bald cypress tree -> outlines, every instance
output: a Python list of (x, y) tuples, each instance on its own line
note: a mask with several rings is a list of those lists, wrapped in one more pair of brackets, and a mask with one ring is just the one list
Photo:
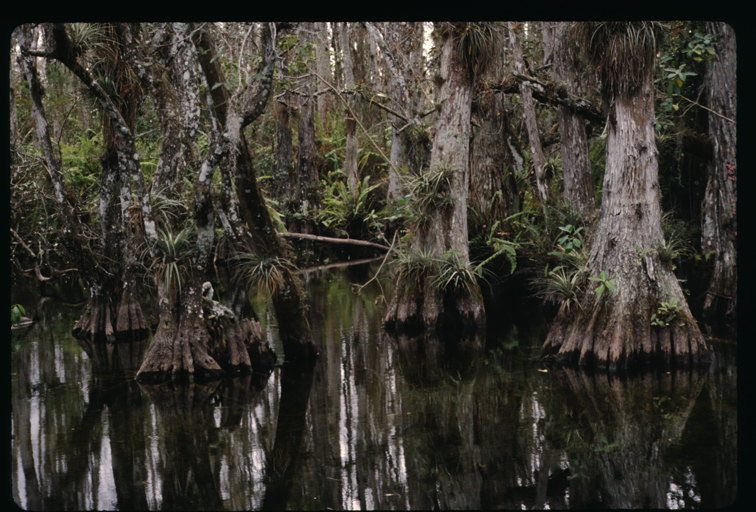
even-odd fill
[(707, 358), (708, 350), (704, 339), (691, 313), (669, 262), (661, 258), (665, 242), (662, 232), (657, 148), (655, 143), (653, 69), (661, 31), (658, 23), (622, 22), (581, 22), (574, 29), (583, 49), (596, 67), (602, 84), (602, 96), (607, 112), (607, 157), (599, 224), (590, 244), (586, 282), (579, 309), (563, 304), (542, 348), (543, 354), (554, 355), (561, 361), (615, 368), (653, 362), (667, 365), (693, 363)]

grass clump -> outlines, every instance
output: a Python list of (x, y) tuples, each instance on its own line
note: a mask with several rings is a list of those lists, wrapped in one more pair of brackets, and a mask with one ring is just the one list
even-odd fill
[(285, 273), (295, 269), (293, 264), (285, 258), (273, 257), (263, 254), (241, 253), (232, 258), (232, 263), (237, 279), (243, 281), (249, 290), (254, 290), (259, 294), (266, 293), (275, 298), (286, 287)]

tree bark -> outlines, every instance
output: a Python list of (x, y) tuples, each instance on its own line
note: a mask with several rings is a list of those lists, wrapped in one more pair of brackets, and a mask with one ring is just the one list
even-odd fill
[(403, 193), (400, 175), (398, 169), (407, 166), (412, 174), (421, 171), (408, 154), (410, 144), (407, 135), (419, 126), (418, 108), (419, 100), (417, 92), (423, 67), (422, 56), (422, 23), (388, 23), (377, 25), (366, 21), (364, 25), (374, 44), (380, 48), (383, 59), (389, 71), (388, 88), (392, 106), (399, 115), (394, 114), (391, 118), (392, 132), (391, 136), (390, 167), (388, 175), (387, 198), (389, 204), (395, 205)]
[[(63, 194), (59, 166), (52, 153), (47, 123), (41, 101), (41, 89), (32, 57), (26, 53), (23, 62), (32, 93), (38, 136), (45, 152), (49, 172), (63, 223), (63, 243), (77, 262), (89, 287), (90, 294), (88, 309), (73, 328), (74, 335), (94, 353), (96, 345), (126, 341), (140, 344), (148, 334), (139, 303), (136, 299), (135, 254), (126, 250), (127, 243), (136, 246), (137, 231), (141, 231), (151, 218), (149, 209), (131, 207), (132, 176), (136, 187), (143, 186), (140, 167), (132, 133), (134, 126), (139, 93), (122, 76), (115, 80), (116, 86), (125, 90), (117, 90), (115, 97), (108, 95), (84, 67), (78, 62), (63, 24), (53, 24), (49, 39), (53, 46), (47, 55), (58, 60), (72, 71), (92, 92), (105, 110), (104, 125), (106, 152), (101, 159), (102, 171), (100, 198), (100, 232), (102, 256), (114, 263), (107, 271), (97, 264), (92, 253), (81, 249), (78, 238), (78, 221)], [(117, 75), (128, 65), (123, 57), (124, 40), (130, 37), (129, 27), (108, 24), (104, 30), (108, 32), (109, 58), (122, 57), (111, 70)], [(21, 30), (21, 48), (29, 48), (27, 28)], [(130, 364), (104, 358), (103, 364)], [(141, 215), (133, 215), (138, 210)]]
[[(313, 24), (316, 33), (315, 46), (318, 75), (322, 77), (327, 81), (333, 83), (330, 60), (331, 56), (330, 51), (330, 43), (328, 33), (328, 23), (324, 22), (317, 22)], [(318, 95), (317, 104), (317, 112), (321, 123), (325, 125), (329, 111), (332, 107), (333, 99), (329, 91)]]
[[(655, 142), (653, 91), (653, 72), (646, 67), (638, 88), (615, 93), (607, 128), (607, 158), (599, 223), (592, 241), (588, 262), (590, 276), (599, 278), (602, 270), (614, 282), (615, 290), (597, 296), (595, 283), (589, 281), (578, 312), (570, 317), (564, 304), (542, 347), (543, 355), (555, 355), (559, 361), (613, 368), (637, 366), (646, 363), (655, 363), (665, 367), (690, 364), (708, 359), (708, 348), (695, 320), (691, 314), (677, 279), (668, 264), (663, 263), (655, 249), (664, 244), (661, 223), (658, 175), (658, 154)], [(660, 305), (676, 303), (675, 317), (665, 326), (652, 325), (652, 315), (661, 316)]]
[[(300, 189), (298, 195), (303, 207), (303, 213), (315, 213), (320, 209), (319, 175), (315, 160), (316, 155), (315, 148), (315, 79), (310, 73), (297, 79), (300, 85), (299, 120), (298, 126), (297, 169)], [(299, 45), (311, 44), (313, 42), (312, 27), (313, 23), (306, 22), (301, 24), (297, 32)], [(308, 63), (309, 70), (313, 63)], [(307, 230), (310, 226), (302, 226)]]
[(473, 136), (470, 148), (470, 186), (469, 199), (470, 211), (476, 214), (469, 216), (469, 228), (471, 233), (479, 233), (483, 230), (492, 226), (495, 221), (504, 219), (513, 214), (514, 201), (517, 196), (517, 189), (513, 171), (513, 158), (507, 142), (509, 123), (506, 107), (506, 100), (488, 86), (488, 81), (500, 76), (505, 70), (504, 45), (496, 45), (492, 61), (476, 81), (475, 98), (473, 102), (472, 113), (473, 124), (472, 131)]
[[(472, 73), (457, 51), (454, 26), (443, 31), (438, 82), (440, 84), (437, 97), (438, 110), (429, 172), (449, 172), (449, 187), (442, 192), (450, 197), (450, 206), (429, 209), (427, 228), (415, 230), (410, 250), (416, 253), (425, 251), (438, 261), (446, 259), (451, 252), (458, 266), (469, 265), (467, 210), (469, 183), (469, 167), (470, 122), (473, 82)], [(429, 274), (419, 287), (403, 286), (397, 274), (387, 312), (382, 322), (387, 329), (400, 332), (420, 327), (429, 332), (444, 327), (478, 328), (486, 325), (486, 317), (480, 288), (476, 280), (467, 283), (468, 288), (443, 291), (434, 280), (438, 275)]]
[(541, 77), (537, 78), (511, 70), (510, 76), (503, 80), (499, 79), (489, 81), (489, 86), (499, 92), (506, 94), (516, 94), (520, 92), (520, 86), (524, 85), (531, 89), (533, 98), (543, 103), (554, 106), (562, 105), (581, 115), (585, 119), (598, 124), (604, 124), (605, 118), (600, 109), (584, 98), (571, 94), (564, 88)]
[[(580, 113), (576, 112), (564, 105), (558, 105), (561, 152), (563, 163), (563, 196), (575, 209), (587, 213), (595, 208), (595, 194), (592, 177), (584, 119)], [(567, 23), (561, 23), (558, 32), (558, 39), (554, 53), (555, 75), (556, 82), (563, 82), (569, 94), (577, 95), (578, 82), (575, 61), (574, 45), (566, 35)]]
[(167, 29), (159, 47), (162, 51), (158, 53), (162, 64), (155, 63), (149, 68), (150, 74), (148, 85), (152, 86), (161, 122), (162, 139), (161, 152), (151, 183), (150, 194), (173, 198), (177, 197), (178, 192), (177, 188), (181, 182), (182, 171), (188, 167), (198, 169), (196, 149), (197, 128), (200, 118), (200, 97), (197, 76), (195, 49), (187, 39), (187, 25), (182, 23), (172, 23)]
[[(194, 31), (194, 42), (199, 50), (199, 59), (210, 89), (217, 92), (213, 95), (214, 113), (224, 131), (223, 139), (228, 149), (228, 161), (222, 165), (230, 175), (229, 166), (234, 170), (239, 212), (242, 221), (246, 223), (248, 230), (242, 231), (239, 240), (241, 249), (284, 259), (289, 251), (278, 235), (259, 186), (253, 160), (241, 130), (245, 123), (253, 122), (255, 111), (258, 115), (263, 111), (259, 108), (241, 116), (229, 107), (237, 104), (224, 87), (213, 87), (225, 82), (219, 63), (214, 58), (214, 46), (208, 32)], [(317, 349), (305, 314), (306, 307), (302, 290), (293, 273), (287, 267), (281, 267), (284, 283), (282, 291), (272, 297), (274, 308), (279, 326), (279, 332), (287, 360), (310, 359), (317, 355)], [(270, 93), (275, 55), (274, 50), (275, 40), (274, 25), (268, 25), (263, 34), (265, 52), (262, 64), (262, 86), (257, 86), (256, 100), (241, 104), (263, 105)]]
[[(550, 201), (549, 184), (545, 171), (546, 161), (541, 144), (532, 92), (526, 85), (520, 84), (520, 91), (530, 146), (538, 193), (538, 198), (542, 205), (545, 218), (548, 218), (547, 207)], [(509, 22), (509, 35), (516, 71), (521, 74), (526, 72), (521, 43), (515, 29), (515, 24)]]
[[(353, 117), (357, 101), (354, 94), (349, 94), (345, 120), (346, 144), (344, 166), (344, 172), (347, 177), (347, 182), (352, 195), (356, 197), (360, 181), (358, 171), (358, 143), (356, 135), (356, 121)], [(341, 23), (341, 30), (342, 46), (344, 50), (343, 66), (345, 79), (344, 88), (349, 92), (355, 92), (355, 68), (353, 46), (355, 42), (353, 38), (354, 34), (354, 23)]]
[(736, 44), (734, 30), (724, 22), (706, 22), (707, 33), (721, 33), (721, 38), (716, 50), (716, 56), (708, 75), (708, 107), (714, 111), (708, 114), (709, 134), (714, 146), (714, 157), (708, 169), (708, 180), (702, 207), (703, 212), (702, 231), (702, 252), (706, 254), (715, 251), (713, 271), (704, 302), (703, 313), (705, 319), (714, 318), (723, 314), (729, 325), (735, 325), (737, 313), (737, 243), (736, 190), (737, 166), (736, 148), (737, 144), (737, 124)]

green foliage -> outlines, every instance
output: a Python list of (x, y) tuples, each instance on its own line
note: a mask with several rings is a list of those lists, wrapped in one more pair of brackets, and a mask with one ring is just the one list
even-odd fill
[(559, 227), (559, 230), (566, 234), (558, 239), (558, 243), (564, 248), (564, 251), (568, 253), (576, 249), (580, 249), (583, 245), (582, 237), (579, 233), (584, 229), (581, 227), (576, 227), (569, 223), (568, 225)]
[(163, 195), (165, 190), (159, 190), (150, 195), (150, 199), (152, 214), (158, 228), (166, 232), (170, 232), (174, 225), (178, 225), (181, 221), (185, 219), (188, 213), (186, 201), (181, 199), (172, 199)]
[(715, 54), (715, 47), (718, 41), (717, 40), (720, 34), (704, 34), (697, 31), (693, 36), (693, 38), (682, 51), (687, 57), (692, 59), (696, 62), (707, 62), (711, 68), (712, 59)]
[[(670, 301), (662, 302), (659, 306), (656, 313), (652, 314), (650, 321), (651, 325), (659, 327), (668, 327), (671, 323), (675, 321), (680, 310), (680, 308), (676, 303), (676, 299), (672, 298)], [(678, 325), (683, 327), (684, 322), (680, 321)]]
[(191, 260), (195, 250), (194, 236), (196, 232), (194, 224), (189, 224), (177, 234), (162, 230), (158, 230), (158, 238), (155, 243), (156, 256), (152, 266), (156, 268), (156, 279), (164, 281), (165, 290), (169, 298), (174, 299), (181, 294), (182, 283), (191, 273)]
[(335, 109), (328, 112), (326, 119), (319, 119), (316, 132), (316, 149), (322, 162), (321, 174), (329, 173), (333, 171), (337, 171), (342, 168), (345, 157), (346, 140), (345, 125), (341, 111)]
[(283, 217), (278, 211), (279, 206), (280, 206), (279, 202), (271, 198), (265, 197), (266, 206), (268, 210), (271, 220), (275, 226), (277, 232), (286, 232), (287, 229), (283, 221)]
[(232, 263), (237, 279), (244, 281), (249, 290), (255, 290), (259, 294), (266, 293), (274, 298), (286, 288), (285, 272), (295, 269), (291, 262), (284, 258), (274, 257), (264, 254), (240, 253), (232, 258)]
[(21, 317), (26, 315), (26, 312), (24, 308), (21, 304), (14, 304), (11, 308), (11, 324), (15, 325), (21, 322)]
[(493, 59), (494, 49), (498, 43), (498, 38), (491, 23), (464, 23), (457, 27), (457, 50), (459, 57), (463, 59), (473, 73), (477, 74), (483, 71), (488, 64)]
[(609, 445), (608, 441), (606, 437), (603, 433), (600, 436), (600, 445), (594, 448), (595, 453), (596, 452), (611, 453), (614, 449), (619, 446), (619, 443), (616, 441), (610, 444)]
[(567, 478), (569, 480), (587, 478), (587, 465), (585, 461), (570, 457), (570, 461), (569, 465), (570, 473)]
[[(322, 203), (322, 208), (316, 216), (317, 220), (327, 227), (343, 229), (351, 235), (366, 235), (365, 231), (380, 231), (383, 227), (382, 223), (388, 216), (388, 212), (380, 211), (376, 212), (375, 203), (375, 191), (383, 184), (379, 183), (370, 184), (370, 177), (366, 176), (355, 191), (351, 191), (344, 180), (335, 179), (329, 184), (323, 180), (324, 192)], [(329, 177), (333, 177), (337, 173), (329, 173)]]
[(460, 252), (456, 250), (452, 249), (445, 253), (444, 260), (439, 261), (438, 266), (438, 273), (434, 279), (433, 284), (436, 287), (443, 293), (457, 293), (461, 291), (471, 292), (473, 285), (477, 283), (477, 278), (482, 270), (482, 266), (476, 267), (470, 262), (465, 262)]
[(608, 279), (605, 271), (601, 269), (599, 277), (589, 277), (588, 279), (595, 282), (599, 283), (596, 289), (596, 296), (598, 297), (602, 295), (605, 290), (613, 291), (615, 288), (615, 279)]
[[(665, 76), (668, 81), (669, 79), (667, 90), (668, 95), (676, 94), (680, 94), (683, 84), (688, 76), (697, 76), (696, 72), (684, 70), (687, 66), (687, 63), (682, 63), (678, 68), (670, 67), (665, 68), (664, 70), (667, 74)], [(677, 105), (671, 105), (674, 110), (678, 109)]]
[(97, 211), (95, 202), (99, 196), (101, 169), (100, 158), (103, 151), (103, 138), (102, 131), (95, 132), (89, 129), (86, 133), (72, 137), (76, 142), (75, 144), (60, 143), (62, 158), (61, 172), (64, 182), (70, 192), (74, 194), (76, 202), (82, 210)]
[[(682, 109), (679, 101), (680, 97), (695, 97), (708, 67), (711, 66), (718, 34), (704, 34), (698, 29), (704, 26), (699, 22), (670, 22), (666, 27), (667, 37), (658, 60), (658, 69), (655, 82), (658, 105), (656, 111), (657, 121), (656, 130), (661, 136), (670, 130), (673, 134), (688, 124), (696, 123), (695, 106), (692, 102), (688, 108)], [(690, 116), (685, 116), (692, 108), (694, 109)]]
[(423, 284), (427, 278), (437, 273), (438, 262), (430, 251), (418, 250), (420, 251), (400, 251), (397, 258), (391, 263), (393, 270), (393, 275), (397, 282), (409, 289), (414, 289), (422, 291)]
[(432, 143), (432, 138), (427, 124), (413, 124), (401, 132), (401, 136), (404, 143), (409, 164), (413, 171), (418, 172), (424, 171), (429, 165)]
[(477, 246), (483, 245), (491, 254), (476, 266), (475, 271), (482, 278), (485, 267), (500, 256), (504, 256), (510, 264), (510, 274), (515, 272), (517, 261), (517, 250), (521, 248), (522, 244), (505, 239), (499, 236), (500, 234), (499, 229), (502, 222), (497, 220), (493, 224), (488, 230), (484, 233), (485, 237), (479, 235), (470, 241), (471, 250)]
[(661, 46), (664, 34), (663, 27), (659, 22), (646, 21), (602, 22), (577, 22), (572, 29), (572, 34), (596, 68), (604, 90), (610, 94), (624, 93), (634, 90), (640, 85), (642, 78), (652, 71), (651, 65)]
[(691, 257), (695, 253), (692, 242), (697, 236), (699, 229), (683, 221), (675, 219), (672, 212), (667, 212), (662, 215), (662, 228), (664, 236), (664, 243), (657, 246), (656, 250), (662, 262), (671, 266), (673, 271), (676, 267), (675, 263)]
[(453, 207), (454, 202), (450, 194), (453, 176), (453, 170), (443, 167), (439, 167), (415, 176), (410, 176), (406, 181), (407, 186), (413, 197), (413, 202), (415, 211), (422, 214), (428, 214), (437, 210), (447, 210)]
[(561, 263), (550, 271), (546, 268), (545, 277), (534, 280), (534, 284), (540, 296), (552, 296), (559, 297), (563, 304), (561, 311), (562, 317), (575, 313), (578, 308), (582, 310), (581, 299), (585, 293), (588, 273), (587, 264), (587, 253), (584, 247), (568, 252), (552, 252), (548, 254), (559, 259)]

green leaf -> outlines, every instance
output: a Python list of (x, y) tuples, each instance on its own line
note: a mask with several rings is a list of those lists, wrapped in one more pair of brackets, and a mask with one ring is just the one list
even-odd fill
[(601, 294), (603, 293), (604, 289), (604, 285), (603, 283), (597, 288), (596, 293), (597, 297), (602, 295)]

